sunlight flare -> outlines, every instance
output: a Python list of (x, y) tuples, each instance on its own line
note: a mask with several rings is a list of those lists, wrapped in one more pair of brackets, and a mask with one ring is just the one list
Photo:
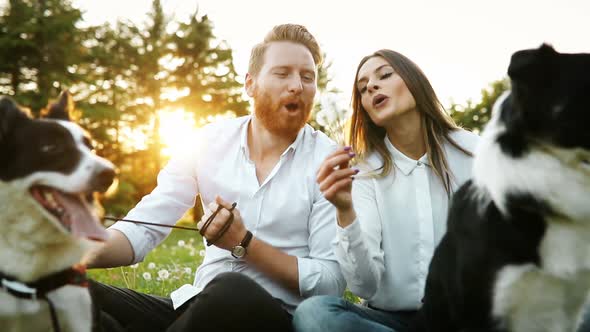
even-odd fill
[(194, 144), (193, 138), (196, 127), (197, 127), (193, 115), (187, 112), (183, 108), (168, 110), (162, 110), (157, 113), (160, 120), (160, 126), (159, 133), (163, 144), (162, 155), (169, 156), (179, 153), (189, 151)]

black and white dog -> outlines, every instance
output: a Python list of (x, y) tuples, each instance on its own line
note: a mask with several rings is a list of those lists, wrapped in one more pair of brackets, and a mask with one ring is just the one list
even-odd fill
[(520, 51), (513, 54), (508, 72), (513, 88), (495, 104), (492, 120), (486, 128), (475, 157), (473, 178), (455, 193), (449, 215), (447, 233), (437, 248), (430, 266), (423, 306), (417, 316), (421, 331), (460, 332), (474, 331), (519, 332), (567, 332), (576, 331), (590, 287), (590, 54), (560, 54), (547, 44), (537, 49)]
[(0, 283), (0, 331), (90, 331), (92, 324), (90, 295), (84, 285), (84, 269), (75, 267), (98, 241), (104, 241), (107, 235), (91, 205), (87, 200), (92, 192), (105, 190), (112, 184), (115, 174), (115, 168), (111, 163), (93, 153), (88, 135), (78, 126), (66, 120), (73, 106), (69, 93), (63, 93), (58, 103), (52, 105), (45, 119), (31, 119), (10, 98), (0, 98)]

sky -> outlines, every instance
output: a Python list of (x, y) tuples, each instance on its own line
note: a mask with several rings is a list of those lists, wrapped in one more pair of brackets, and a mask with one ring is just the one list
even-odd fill
[[(551, 43), (559, 52), (590, 52), (590, 0), (405, 0), (365, 0), (359, 1), (337, 0), (235, 0), (162, 0), (165, 12), (180, 20), (186, 20), (198, 6), (199, 14), (206, 14), (214, 24), (214, 33), (218, 39), (226, 40), (234, 52), (234, 63), (239, 76), (245, 76), (251, 47), (260, 41), (274, 25), (286, 23), (304, 24), (316, 37), (332, 64), (330, 72), (333, 78), (332, 86), (342, 91), (342, 97), (349, 100), (357, 65), (362, 57), (382, 48), (393, 49), (407, 56), (419, 65), (429, 78), (443, 104), (448, 106), (451, 102), (464, 103), (467, 99), (478, 100), (481, 90), (493, 81), (504, 77), (512, 53), (520, 49), (537, 47), (544, 42)], [(119, 18), (136, 22), (143, 22), (153, 0), (73, 0), (73, 4), (85, 12), (84, 19), (88, 24), (98, 24), (106, 21), (113, 22)]]

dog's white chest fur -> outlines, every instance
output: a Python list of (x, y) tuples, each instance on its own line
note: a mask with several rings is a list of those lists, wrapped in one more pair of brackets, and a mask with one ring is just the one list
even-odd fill
[(495, 285), (493, 300), (493, 313), (495, 317), (502, 317), (501, 321), (508, 325), (510, 331), (529, 332), (571, 332), (575, 331), (581, 317), (583, 305), (587, 299), (590, 286), (590, 245), (587, 240), (590, 236), (590, 229), (584, 225), (576, 225), (560, 222), (554, 223), (550, 222), (539, 248), (541, 259), (541, 268), (532, 264), (506, 266), (498, 272)]
[[(3, 332), (16, 332), (53, 331), (51, 317), (47, 301), (43, 300), (28, 300), (17, 298), (12, 295), (0, 290), (0, 324)], [(48, 294), (55, 307), (62, 332), (90, 332), (92, 319), (91, 306), (91, 300), (87, 288), (69, 285), (67, 285)]]

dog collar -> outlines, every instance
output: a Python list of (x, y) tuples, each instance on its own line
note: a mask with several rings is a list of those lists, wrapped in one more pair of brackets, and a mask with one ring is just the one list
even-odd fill
[(25, 283), (13, 277), (0, 272), (0, 279), (2, 289), (15, 296), (20, 298), (29, 299), (45, 298), (46, 294), (65, 285), (76, 285), (82, 287), (87, 287), (86, 268), (84, 265), (75, 265), (70, 268), (47, 276), (33, 282)]
[(13, 277), (0, 272), (0, 276), (1, 288), (18, 298), (34, 300), (41, 299), (48, 302), (54, 332), (60, 332), (61, 330), (54, 305), (51, 300), (47, 297), (47, 293), (67, 285), (74, 285), (82, 287), (87, 287), (88, 283), (86, 277), (86, 269), (85, 265), (74, 265), (73, 267), (50, 275), (40, 279), (34, 282), (24, 283)]

